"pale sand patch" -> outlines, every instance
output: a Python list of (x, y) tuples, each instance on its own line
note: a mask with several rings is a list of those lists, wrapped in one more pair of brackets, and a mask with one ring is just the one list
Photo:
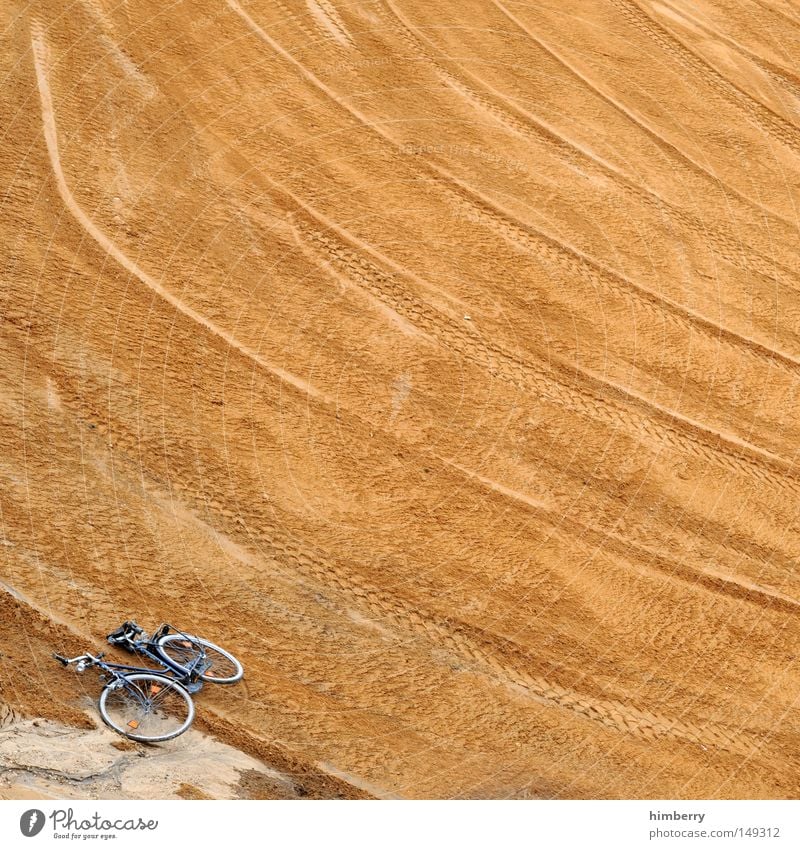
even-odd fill
[(182, 785), (190, 785), (212, 798), (235, 798), (241, 773), (253, 770), (291, 794), (293, 786), (289, 778), (264, 766), (261, 762), (192, 728), (176, 739), (156, 746), (144, 746), (133, 743), (102, 726), (91, 730), (71, 728), (53, 721), (28, 719), (16, 722), (0, 731), (0, 799), (43, 798), (79, 799), (92, 798), (141, 799), (180, 798), (178, 791)]

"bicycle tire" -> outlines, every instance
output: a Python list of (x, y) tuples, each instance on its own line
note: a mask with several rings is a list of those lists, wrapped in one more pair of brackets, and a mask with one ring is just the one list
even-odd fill
[[(99, 703), (101, 717), (108, 726), (129, 739), (145, 743), (163, 742), (174, 738), (185, 732), (192, 723), (195, 713), (193, 700), (187, 690), (176, 680), (162, 675), (147, 673), (130, 673), (122, 676), (129, 686), (120, 685), (117, 680), (110, 682), (101, 693)], [(155, 708), (146, 704), (149, 698), (157, 703)], [(170, 717), (170, 711), (178, 714)]]
[[(184, 673), (188, 673), (193, 660), (197, 655), (197, 651), (192, 649), (192, 645), (183, 645), (192, 642), (200, 644), (206, 649), (206, 658), (212, 662), (212, 666), (199, 677), (203, 682), (221, 684), (232, 684), (241, 680), (244, 673), (242, 664), (229, 652), (205, 639), (186, 634), (175, 633), (162, 636), (157, 640), (156, 647), (159, 654), (171, 663), (179, 667)], [(225, 670), (231, 674), (213, 675), (215, 653), (223, 660), (217, 662), (218, 667), (224, 669), (226, 660), (230, 668)]]

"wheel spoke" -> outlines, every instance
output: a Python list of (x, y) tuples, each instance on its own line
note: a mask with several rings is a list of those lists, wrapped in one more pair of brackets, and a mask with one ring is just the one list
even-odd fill
[(174, 663), (186, 670), (190, 668), (205, 654), (204, 660), (209, 665), (201, 675), (202, 680), (214, 682), (224, 682), (236, 680), (241, 676), (241, 668), (227, 653), (198, 638), (188, 639), (178, 634), (173, 634), (159, 642), (159, 646), (166, 656)]
[(105, 691), (101, 699), (101, 711), (105, 720), (120, 733), (145, 742), (168, 739), (185, 730), (193, 717), (193, 709), (190, 696), (176, 683), (159, 676), (141, 673), (126, 676), (124, 686)]
[(160, 689), (151, 699), (151, 706), (155, 707), (158, 704), (164, 701), (167, 694), (172, 695), (174, 689), (171, 684), (167, 685), (165, 684)]
[(168, 644), (170, 653), (186, 658), (192, 658), (199, 652), (194, 646), (182, 646), (172, 643)]
[(138, 705), (140, 708), (144, 709), (146, 705), (147, 697), (139, 682), (127, 680), (118, 691), (122, 697), (126, 696), (130, 697), (134, 705)]
[(211, 647), (206, 647), (206, 660), (211, 664), (205, 675), (211, 678), (226, 678), (234, 675), (237, 671), (236, 666), (232, 663), (228, 657)]

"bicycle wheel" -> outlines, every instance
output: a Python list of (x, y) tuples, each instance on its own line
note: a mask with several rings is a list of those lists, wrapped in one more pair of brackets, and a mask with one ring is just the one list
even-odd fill
[(158, 639), (156, 647), (159, 653), (167, 660), (179, 667), (182, 671), (187, 672), (200, 652), (199, 646), (203, 647), (206, 659), (211, 665), (199, 678), (205, 682), (221, 684), (234, 684), (243, 677), (243, 666), (233, 655), (212, 643), (201, 638), (190, 635), (176, 634), (168, 634)]
[(174, 738), (188, 729), (194, 718), (194, 706), (190, 695), (177, 681), (161, 675), (145, 673), (132, 673), (109, 683), (100, 695), (99, 709), (103, 719), (111, 728), (130, 739), (147, 743), (161, 742)]

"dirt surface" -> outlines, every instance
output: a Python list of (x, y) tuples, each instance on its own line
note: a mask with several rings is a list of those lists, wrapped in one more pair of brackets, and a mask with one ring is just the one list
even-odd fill
[(799, 569), (800, 324), (797, 215), (800, 185), (800, 6), (787, 0), (601, 0), (459, 0), (233, 0), (10, 2), (0, 8), (0, 189), (0, 686), (7, 728), (42, 717), (92, 735), (85, 708), (100, 687), (55, 666), (48, 654), (95, 648), (123, 619), (180, 625), (234, 650), (246, 666), (245, 682), (198, 697), (198, 728), (289, 781), (283, 788), (245, 767), (222, 788), (187, 775), (163, 783), (164, 796), (257, 795), (424, 797), (797, 797), (800, 770)]
[[(119, 745), (120, 736), (103, 726), (92, 730), (74, 729), (52, 721), (26, 720), (0, 730), (0, 799), (39, 798), (62, 799), (144, 799), (297, 798), (295, 787), (288, 777), (267, 768), (257, 760), (191, 729), (168, 746)], [(250, 788), (267, 789), (272, 793), (249, 793)]]

